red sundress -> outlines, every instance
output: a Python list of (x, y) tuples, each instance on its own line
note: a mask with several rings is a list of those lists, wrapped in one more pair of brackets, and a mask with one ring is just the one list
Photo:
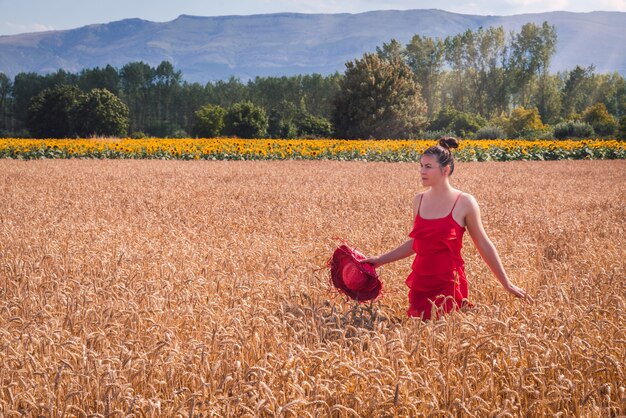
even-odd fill
[(449, 214), (443, 218), (431, 219), (423, 219), (419, 213), (423, 195), (421, 196), (413, 229), (409, 235), (414, 240), (413, 245), (416, 255), (412, 265), (412, 271), (406, 280), (406, 284), (409, 288), (409, 306), (407, 314), (414, 317), (420, 317), (424, 320), (429, 320), (434, 312), (435, 317), (466, 305), (472, 305), (467, 302), (468, 292), (468, 286), (464, 268), (464, 261), (461, 255), (462, 244), (465, 227), (461, 227), (452, 217), (452, 213), (462, 193), (457, 197)]

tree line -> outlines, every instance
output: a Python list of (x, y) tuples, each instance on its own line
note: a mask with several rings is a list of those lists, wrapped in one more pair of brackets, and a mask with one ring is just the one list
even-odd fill
[[(47, 129), (52, 135), (61, 131), (82, 135), (86, 131), (72, 128), (67, 119), (77, 119), (76, 107), (83, 97), (94, 91), (110, 91), (109, 101), (120, 101), (114, 107), (122, 118), (127, 114), (125, 134), (136, 136), (179, 137), (194, 135), (197, 130), (203, 127), (198, 115), (204, 106), (216, 106), (236, 112), (237, 108), (259, 108), (267, 126), (262, 134), (278, 137), (285, 124), (294, 133), (297, 119), (304, 128), (307, 121), (327, 120), (332, 110), (332, 101), (338, 88), (339, 73), (327, 76), (317, 74), (286, 77), (259, 77), (245, 83), (234, 77), (204, 84), (187, 82), (182, 79), (182, 74), (166, 60), (155, 67), (143, 62), (131, 62), (119, 69), (112, 67), (86, 69), (76, 73), (60, 70), (52, 74), (18, 73), (12, 81), (4, 74), (0, 73), (0, 136), (42, 136), (41, 129), (64, 113), (58, 129)], [(56, 118), (42, 113), (56, 109)], [(120, 132), (113, 132), (91, 132), (103, 135)], [(83, 116), (89, 106), (83, 105)]]
[(548, 70), (556, 49), (557, 39), (555, 28), (546, 22), (541, 25), (527, 23), (519, 31), (506, 34), (502, 27), (481, 28), (441, 39), (415, 35), (405, 46), (393, 39), (362, 58), (348, 63), (346, 72), (341, 84), (332, 121), (336, 131), (347, 137), (385, 137), (378, 131), (392, 132), (394, 137), (411, 137), (415, 135), (425, 138), (450, 134), (472, 138), (554, 138), (599, 136), (606, 137), (626, 137), (626, 81), (619, 73), (596, 74), (593, 66), (550, 74)]
[(528, 23), (518, 32), (505, 33), (502, 27), (481, 28), (441, 39), (416, 35), (405, 45), (393, 39), (360, 58), (347, 62), (345, 72), (324, 76), (319, 74), (278, 77), (260, 77), (244, 82), (236, 78), (203, 84), (184, 82), (181, 72), (166, 60), (154, 67), (142, 62), (131, 62), (118, 69), (109, 65), (73, 73), (61, 70), (51, 74), (19, 73), (12, 80), (0, 72), (0, 135), (47, 137), (111, 135), (122, 136), (189, 137), (233, 136), (252, 137), (426, 138), (448, 133), (464, 137), (518, 137), (625, 136), (626, 81), (618, 73), (596, 74), (593, 66), (551, 74), (548, 70), (557, 45), (556, 29), (545, 22), (541, 25)]

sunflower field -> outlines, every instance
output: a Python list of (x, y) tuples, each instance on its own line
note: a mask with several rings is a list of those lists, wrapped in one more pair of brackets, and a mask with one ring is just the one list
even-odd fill
[[(437, 143), (432, 140), (361, 140), (305, 139), (288, 140), (278, 139), (237, 139), (227, 138), (205, 139), (10, 139), (0, 139), (0, 158), (25, 159), (49, 159), (84, 158), (107, 159), (248, 160), (281, 160), (285, 159), (387, 161), (391, 162), (416, 161), (426, 148)], [(456, 158), (461, 161), (486, 161), (592, 159), (626, 159), (626, 142), (594, 139), (582, 140), (502, 140), (462, 140), (456, 152)]]

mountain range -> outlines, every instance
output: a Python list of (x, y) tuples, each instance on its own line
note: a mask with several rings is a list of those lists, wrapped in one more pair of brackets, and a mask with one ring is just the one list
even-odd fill
[(182, 15), (170, 22), (154, 22), (134, 18), (102, 24), (95, 24), (73, 29), (0, 36), (0, 71), (11, 77), (20, 72), (48, 73), (63, 69), (74, 73), (86, 68), (103, 67), (109, 64), (119, 68), (132, 61), (143, 61), (154, 66), (165, 60), (171, 62), (187, 81), (207, 82), (226, 79), (232, 76), (245, 80), (260, 76), (275, 76), (318, 73), (325, 75), (345, 71), (345, 62), (361, 57), (363, 53), (376, 51), (376, 47), (395, 38), (404, 45), (415, 35), (441, 38), (482, 27), (501, 26), (507, 31), (518, 32), (523, 25), (530, 22), (540, 25), (545, 21), (555, 26), (558, 38), (556, 52), (552, 60), (551, 72), (570, 70), (577, 65), (586, 67), (593, 64), (597, 73), (616, 72), (626, 76), (626, 12), (592, 12), (586, 13), (556, 12), (502, 16), (488, 16), (460, 14), (433, 9), (397, 11), (391, 10), (351, 14), (314, 14), (282, 13), (242, 16), (205, 17)]

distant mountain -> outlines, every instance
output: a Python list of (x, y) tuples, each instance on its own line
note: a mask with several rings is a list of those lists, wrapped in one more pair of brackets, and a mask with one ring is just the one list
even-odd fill
[(517, 31), (527, 22), (541, 24), (544, 20), (555, 26), (558, 38), (557, 51), (553, 59), (551, 71), (570, 70), (577, 65), (586, 66), (594, 64), (599, 73), (616, 71), (626, 76), (626, 12), (596, 12), (584, 13), (556, 12), (507, 16), (484, 16), (459, 14), (438, 10), (409, 10), (405, 11), (378, 11), (356, 14), (307, 14), (285, 13), (243, 16), (200, 17), (183, 15), (170, 22), (159, 23), (136, 19), (128, 19), (111, 23), (90, 25), (70, 30), (31, 33), (0, 37), (0, 71), (12, 77), (19, 72), (49, 73), (61, 68), (73, 72), (109, 64), (119, 68), (131, 61), (143, 61), (154, 66), (166, 59), (182, 72), (184, 80), (206, 82), (235, 76), (245, 80), (258, 76), (274, 76), (317, 73), (326, 74), (344, 71), (346, 61), (357, 58), (394, 38), (405, 44), (416, 34), (441, 38), (481, 27), (502, 26), (508, 31)]

